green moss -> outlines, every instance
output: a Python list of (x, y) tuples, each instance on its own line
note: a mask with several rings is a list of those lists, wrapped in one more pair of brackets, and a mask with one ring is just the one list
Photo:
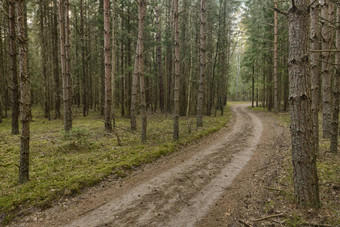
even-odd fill
[[(97, 183), (107, 176), (113, 174), (119, 177), (124, 177), (135, 168), (149, 162), (173, 152), (188, 144), (222, 128), (229, 120), (231, 113), (228, 107), (224, 116), (210, 117), (204, 117), (204, 129), (197, 129), (193, 127), (196, 117), (180, 118), (180, 141), (173, 141), (172, 136), (173, 121), (171, 116), (156, 114), (149, 117), (148, 122), (147, 143), (140, 144), (140, 129), (133, 131), (129, 130), (129, 119), (123, 118), (116, 119), (116, 130), (123, 146), (119, 146), (116, 135), (105, 134), (103, 120), (92, 112), (90, 116), (83, 118), (76, 118), (73, 122), (73, 130), (69, 133), (63, 132), (63, 124), (61, 120), (47, 121), (38, 110), (33, 110), (34, 120), (31, 125), (30, 170), (30, 181), (23, 185), (18, 184), (18, 165), (20, 146), (20, 136), (10, 134), (10, 120), (6, 118), (0, 126), (0, 158), (1, 162), (0, 171), (0, 213), (7, 213), (6, 220), (10, 220), (14, 211), (32, 206), (49, 207), (52, 201), (67, 195), (77, 193), (82, 189)], [(191, 130), (188, 130), (188, 125), (191, 125)], [(138, 127), (141, 119), (138, 119)]]

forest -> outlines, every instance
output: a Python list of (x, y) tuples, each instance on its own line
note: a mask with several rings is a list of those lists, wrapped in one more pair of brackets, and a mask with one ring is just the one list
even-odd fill
[[(340, 2), (335, 0), (65, 0), (0, 0), (0, 225), (19, 226), (211, 226), (228, 225), (236, 222), (241, 226), (260, 226), (260, 222), (274, 226), (340, 226), (340, 175), (339, 136), (340, 68)], [(91, 190), (103, 197), (94, 199), (91, 195)], [(222, 188), (222, 191), (214, 189), (214, 185)], [(50, 208), (58, 211), (48, 213)], [(241, 188), (238, 193), (232, 188)]]

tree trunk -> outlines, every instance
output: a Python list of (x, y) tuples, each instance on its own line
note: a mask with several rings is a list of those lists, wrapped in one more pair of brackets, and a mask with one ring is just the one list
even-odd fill
[[(123, 117), (125, 114), (125, 86), (124, 69), (124, 36), (122, 36), (121, 39), (121, 60), (121, 65), (120, 70), (121, 68), (120, 82), (121, 80), (120, 89), (121, 93), (120, 97), (121, 105), (121, 116)], [(121, 30), (124, 31), (124, 15), (122, 15), (121, 18)], [(122, 12), (124, 12), (124, 4), (122, 4)]]
[(105, 74), (105, 104), (104, 108), (105, 128), (106, 131), (112, 131), (111, 114), (111, 56), (110, 29), (111, 31), (110, 24), (110, 4), (109, 0), (104, 0), (104, 42)]
[(136, 57), (139, 62), (138, 63), (138, 69), (137, 73), (139, 78), (140, 78), (140, 89), (141, 109), (142, 127), (141, 134), (141, 141), (142, 143), (146, 142), (147, 120), (146, 104), (145, 89), (145, 82), (143, 68), (143, 40), (144, 24), (144, 20), (146, 8), (146, 0), (138, 0), (138, 37), (139, 45), (139, 49), (137, 53), (138, 56)]
[[(339, 114), (340, 84), (339, 79), (340, 81), (340, 52), (336, 52), (335, 57), (336, 73), (334, 77), (333, 84), (333, 110), (331, 126), (331, 140), (330, 151), (334, 153), (338, 153), (338, 144)], [(340, 29), (336, 29), (336, 49), (340, 51)], [(339, 25), (340, 21), (340, 8), (338, 5), (337, 7), (337, 13), (336, 17), (337, 25)]]
[(87, 64), (85, 56), (86, 49), (85, 44), (84, 24), (84, 7), (83, 0), (80, 0), (80, 28), (81, 48), (81, 53), (82, 79), (82, 92), (83, 112), (83, 117), (85, 117), (88, 113), (87, 91), (87, 82), (86, 84), (87, 79), (87, 75), (86, 64)]
[(174, 85), (174, 120), (173, 137), (174, 141), (179, 139), (179, 89), (180, 83), (179, 85), (180, 79), (180, 64), (179, 39), (179, 23), (178, 4), (178, 0), (174, 0), (173, 2), (174, 6), (174, 23), (175, 51), (175, 58), (174, 62), (175, 66), (175, 75), (174, 80), (175, 78)]
[(61, 104), (60, 101), (60, 88), (59, 69), (58, 50), (58, 17), (57, 0), (54, 0), (53, 5), (54, 3), (53, 22), (53, 54), (54, 68), (53, 68), (55, 87), (55, 119), (59, 119), (61, 118), (60, 109)]
[[(274, 62), (274, 113), (278, 113), (279, 111), (278, 90), (278, 84), (277, 65), (277, 36), (278, 38), (277, 28), (278, 24), (277, 11), (274, 11), (274, 60), (273, 58)], [(274, 1), (275, 7), (276, 10), (277, 8), (277, 0)]]
[(46, 40), (47, 34), (45, 34), (45, 10), (46, 5), (44, 1), (45, 0), (40, 0), (40, 5), (39, 3), (40, 11), (40, 28), (41, 48), (41, 63), (42, 73), (44, 80), (44, 94), (45, 98), (44, 103), (45, 101), (45, 110), (44, 117), (50, 120), (50, 110), (49, 89), (49, 79), (47, 71), (47, 46)]
[(12, 77), (12, 89), (11, 87), (12, 93), (12, 134), (19, 134), (19, 124), (18, 120), (19, 116), (19, 91), (18, 84), (17, 61), (17, 49), (16, 45), (17, 41), (15, 26), (16, 26), (16, 22), (15, 7), (18, 5), (15, 5), (16, 0), (9, 0), (8, 10), (8, 14), (9, 20), (8, 18), (9, 28), (9, 45), (10, 59), (11, 57), (10, 64), (10, 69)]
[(21, 90), (21, 122), (22, 126), (21, 137), (20, 163), (19, 170), (19, 183), (26, 183), (29, 179), (29, 152), (30, 130), (30, 82), (28, 70), (28, 54), (27, 41), (28, 39), (26, 29), (27, 29), (25, 20), (26, 18), (26, 11), (25, 0), (16, 0), (16, 5), (17, 31), (17, 41), (19, 45), (20, 86)]
[(156, 26), (157, 30), (156, 35), (156, 39), (157, 45), (156, 50), (157, 54), (157, 70), (159, 81), (159, 106), (161, 110), (161, 113), (164, 113), (164, 88), (163, 77), (162, 58), (162, 45), (161, 32), (162, 30), (161, 21), (160, 4), (161, 3), (157, 3), (156, 10)]
[(131, 112), (131, 130), (137, 130), (136, 119), (136, 108), (137, 96), (138, 78), (140, 81), (141, 102), (142, 120), (142, 131), (141, 138), (142, 142), (146, 142), (146, 127), (147, 127), (145, 95), (145, 91), (143, 71), (143, 41), (144, 19), (146, 7), (146, 3), (145, 0), (138, 0), (138, 36), (136, 48), (136, 55), (135, 59), (133, 79), (132, 83)]
[(318, 183), (316, 164), (315, 144), (313, 140), (313, 130), (311, 109), (310, 84), (308, 54), (308, 45), (309, 37), (305, 30), (309, 25), (308, 12), (309, 0), (294, 1), (288, 15), (289, 29), (289, 58), (290, 98), (290, 107), (291, 123), (290, 127), (292, 146), (292, 157), (294, 176), (294, 191), (297, 202), (300, 206), (312, 207), (316, 208), (320, 207)]
[(255, 66), (253, 62), (253, 66), (252, 79), (252, 108), (254, 108), (255, 91), (255, 74), (254, 76), (255, 72)]
[(200, 55), (200, 75), (198, 92), (197, 111), (197, 127), (203, 127), (203, 104), (204, 92), (205, 76), (206, 56), (206, 32), (205, 34), (206, 21), (205, 17), (206, 7), (205, 9), (206, 0), (201, 0), (200, 3)]
[(63, 91), (64, 114), (64, 131), (69, 132), (72, 127), (72, 121), (71, 114), (72, 116), (71, 107), (71, 103), (70, 92), (71, 88), (70, 79), (69, 50), (69, 22), (68, 9), (69, 3), (68, 5), (68, 0), (60, 0), (59, 5), (59, 13), (60, 35), (61, 58), (61, 60)]
[[(331, 66), (330, 62), (331, 60), (331, 56), (330, 52), (324, 51), (326, 52), (322, 52), (322, 67), (321, 71), (322, 85), (322, 110), (323, 122), (322, 120), (323, 126), (323, 138), (330, 138), (330, 132), (331, 110), (331, 76), (332, 78), (331, 70)], [(331, 19), (329, 14), (333, 7), (328, 0), (322, 0), (321, 11), (321, 15), (324, 20), (321, 20), (322, 24), (321, 34), (322, 38), (322, 50), (326, 50), (330, 49), (332, 37), (331, 36), (331, 27), (329, 24), (329, 20)]]
[(111, 72), (111, 103), (111, 113), (112, 123), (112, 127), (115, 128), (115, 87), (115, 80), (116, 60), (115, 45), (114, 47), (115, 41), (115, 34), (114, 30), (115, 24), (115, 1), (112, 1), (112, 58), (111, 63), (112, 67)]
[[(320, 72), (319, 63), (320, 54), (316, 52), (310, 52), (310, 66), (311, 84), (312, 104), (311, 108), (312, 112), (313, 128), (313, 133), (316, 153), (318, 153), (319, 147), (319, 123), (318, 119), (319, 105), (319, 80)], [(310, 14), (310, 42), (311, 42), (310, 46), (311, 50), (319, 50), (320, 48), (319, 42), (320, 38), (319, 25), (319, 3), (314, 1), (315, 0), (310, 0), (311, 7)]]

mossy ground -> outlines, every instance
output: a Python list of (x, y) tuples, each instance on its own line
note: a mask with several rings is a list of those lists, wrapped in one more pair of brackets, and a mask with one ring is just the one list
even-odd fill
[[(331, 226), (340, 226), (340, 154), (335, 154), (329, 153), (329, 139), (324, 139), (320, 136), (320, 151), (317, 160), (317, 166), (319, 181), (320, 198), (322, 205), (320, 209), (316, 209), (302, 208), (295, 205), (293, 186), (293, 173), (291, 156), (290, 152), (286, 154), (283, 163), (282, 171), (277, 182), (271, 187), (279, 190), (270, 192), (272, 198), (270, 200), (273, 204), (268, 205), (272, 209), (278, 209), (278, 207), (283, 214), (284, 212), (286, 217), (282, 218), (285, 226), (301, 226), (311, 224), (327, 224)], [(287, 127), (289, 127), (290, 118), (289, 113), (280, 113), (278, 114), (273, 114), (273, 116), (279, 119), (281, 124)], [(258, 107), (254, 108), (249, 108), (259, 111), (267, 111), (266, 109)], [(320, 135), (322, 127), (320, 116)]]
[[(147, 142), (143, 144), (140, 141), (140, 131), (131, 131), (129, 118), (116, 118), (116, 132), (121, 141), (121, 145), (119, 145), (116, 135), (105, 133), (103, 119), (95, 112), (86, 117), (75, 116), (73, 122), (73, 129), (69, 135), (63, 132), (63, 120), (55, 120), (49, 121), (43, 118), (42, 113), (35, 109), (33, 113), (34, 117), (31, 126), (30, 161), (30, 182), (23, 184), (18, 184), (18, 171), (20, 144), (20, 135), (10, 135), (11, 127), (9, 117), (0, 124), (0, 214), (7, 222), (16, 211), (32, 207), (47, 207), (56, 199), (76, 193), (83, 188), (95, 184), (110, 174), (115, 174), (119, 177), (123, 177), (131, 170), (145, 163), (151, 162), (159, 157), (175, 151), (181, 147), (220, 129), (228, 122), (231, 112), (227, 106), (224, 116), (209, 117), (205, 115), (203, 129), (196, 129), (196, 117), (180, 117), (180, 140), (175, 142), (172, 138), (173, 121), (171, 114), (165, 115), (158, 114), (150, 115), (148, 119)], [(138, 126), (140, 126), (140, 119), (138, 119)]]

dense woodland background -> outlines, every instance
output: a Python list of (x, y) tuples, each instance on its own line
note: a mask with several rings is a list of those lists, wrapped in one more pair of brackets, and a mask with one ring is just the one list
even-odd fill
[[(11, 134), (19, 134), (19, 116), (21, 112), (22, 127), (20, 167), (20, 182), (29, 181), (28, 169), (30, 128), (29, 123), (42, 115), (48, 121), (63, 119), (65, 133), (72, 131), (72, 123), (74, 119), (95, 115), (104, 120), (105, 130), (118, 139), (124, 131), (117, 131), (115, 119), (130, 119), (130, 127), (124, 130), (134, 130), (141, 128), (141, 141), (146, 142), (148, 138), (147, 119), (155, 115), (173, 115), (173, 139), (177, 140), (181, 137), (179, 128), (181, 117), (197, 116), (197, 128), (203, 127), (204, 117), (223, 115), (228, 100), (241, 101), (252, 101), (252, 107), (262, 106), (276, 113), (290, 111), (291, 120), (293, 159), (310, 155), (311, 169), (301, 170), (311, 172), (312, 180), (307, 184), (317, 185), (315, 159), (319, 145), (318, 112), (322, 113), (322, 136), (331, 140), (331, 151), (336, 152), (338, 148), (339, 88), (339, 2), (326, 0), (315, 1), (225, 0), (139, 0), (135, 1), (127, 0), (110, 1), (106, 0), (38, 0), (34, 1), (14, 0), (5, 0), (0, 3), (1, 14), (0, 20), (0, 120), (11, 118)], [(319, 207), (318, 188), (305, 192), (295, 181), (297, 201), (301, 204)], [(315, 194), (315, 198), (302, 198), (304, 193)], [(143, 123), (137, 125), (139, 117)], [(296, 178), (300, 174), (297, 169)]]

